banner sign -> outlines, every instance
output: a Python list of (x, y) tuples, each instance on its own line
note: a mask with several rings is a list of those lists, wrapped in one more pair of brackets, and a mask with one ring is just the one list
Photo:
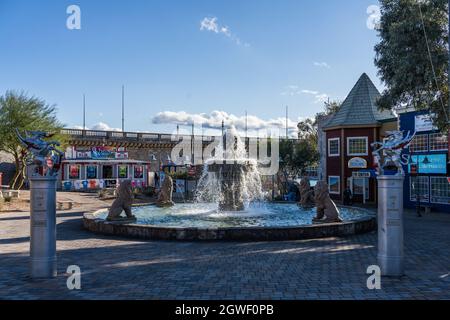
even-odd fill
[[(410, 158), (412, 163), (418, 165), (417, 170), (417, 174), (447, 174), (447, 154), (430, 154), (428, 155), (414, 155)], [(411, 163), (408, 169), (411, 174)]]
[(93, 147), (91, 153), (92, 159), (114, 159), (116, 158), (115, 153), (116, 155), (116, 148), (106, 147)]
[(437, 130), (437, 127), (433, 125), (432, 119), (430, 115), (416, 115), (415, 118), (415, 131), (418, 132), (430, 131)]

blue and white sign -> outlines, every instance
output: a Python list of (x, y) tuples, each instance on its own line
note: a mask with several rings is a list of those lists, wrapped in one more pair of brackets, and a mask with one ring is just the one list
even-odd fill
[(365, 159), (358, 157), (354, 158), (353, 158), (348, 161), (348, 168), (355, 169), (364, 169), (368, 167), (367, 162)]
[[(430, 154), (428, 155), (412, 155), (411, 160), (412, 164), (418, 164), (418, 168), (417, 173), (420, 174), (447, 174), (447, 154)], [(409, 165), (408, 171), (411, 172), (411, 165)]]
[(437, 130), (437, 128), (433, 123), (432, 118), (430, 115), (426, 114), (424, 115), (419, 115), (415, 116), (415, 131), (418, 132), (430, 131)]

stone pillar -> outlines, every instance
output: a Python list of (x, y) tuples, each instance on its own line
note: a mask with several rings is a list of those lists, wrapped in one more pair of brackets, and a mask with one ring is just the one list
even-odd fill
[(56, 277), (57, 271), (56, 248), (56, 185), (57, 177), (52, 177), (30, 176), (30, 235), (31, 278), (51, 278)]
[(387, 176), (383, 175), (378, 177), (378, 192), (379, 196), (378, 201), (378, 262), (383, 276), (402, 276), (404, 273), (404, 267), (403, 262), (404, 258), (403, 243), (403, 188), (404, 176)]

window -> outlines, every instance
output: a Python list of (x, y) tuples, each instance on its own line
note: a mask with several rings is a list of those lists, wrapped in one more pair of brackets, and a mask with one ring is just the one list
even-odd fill
[(347, 138), (347, 150), (348, 156), (361, 156), (368, 155), (368, 138), (366, 137), (351, 137)]
[(86, 166), (86, 179), (97, 179), (97, 166), (93, 165), (90, 165)]
[(103, 179), (112, 179), (113, 177), (113, 167), (109, 165), (104, 165), (102, 169), (103, 175), (102, 174)]
[(340, 194), (340, 177), (338, 176), (329, 176), (328, 179), (329, 190), (330, 194)]
[(69, 179), (80, 179), (80, 165), (69, 165)]
[(429, 178), (424, 176), (421, 176), (417, 177), (410, 177), (410, 200), (413, 201), (417, 201), (417, 194), (420, 194), (420, 201), (423, 202), (429, 202)]
[(123, 179), (127, 179), (128, 177), (128, 166), (124, 165), (119, 165), (118, 168), (118, 178)]
[(137, 179), (142, 179), (143, 177), (143, 172), (144, 170), (143, 166), (134, 166), (134, 178)]
[(420, 135), (416, 135), (410, 145), (410, 152), (427, 152), (428, 150), (428, 135), (424, 134)]
[(431, 182), (431, 203), (446, 204), (450, 204), (450, 183), (447, 179), (446, 177), (432, 177), (430, 178)]
[(437, 133), (435, 134), (431, 134), (429, 135), (429, 139), (430, 151), (437, 151), (448, 150), (448, 139), (447, 135)]
[(333, 139), (328, 139), (328, 153), (329, 157), (341, 156), (340, 155), (340, 150), (339, 146), (340, 142), (340, 138), (331, 138)]

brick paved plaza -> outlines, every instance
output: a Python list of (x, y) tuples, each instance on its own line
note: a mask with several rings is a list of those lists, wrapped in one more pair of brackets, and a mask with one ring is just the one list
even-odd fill
[[(314, 240), (262, 243), (189, 243), (140, 241), (108, 237), (92, 234), (82, 229), (82, 212), (75, 210), (68, 212), (58, 212), (58, 276), (55, 280), (32, 281), (28, 275), (29, 253), (29, 214), (25, 212), (5, 213), (0, 214), (0, 299), (450, 299), (450, 215), (434, 213), (418, 219), (411, 211), (407, 213), (405, 219), (405, 235), (406, 275), (400, 279), (382, 279), (382, 290), (371, 291), (366, 288), (366, 267), (377, 263), (376, 233), (341, 239), (334, 238)], [(70, 265), (79, 265), (82, 271), (82, 290), (69, 291), (66, 286), (66, 268)]]

